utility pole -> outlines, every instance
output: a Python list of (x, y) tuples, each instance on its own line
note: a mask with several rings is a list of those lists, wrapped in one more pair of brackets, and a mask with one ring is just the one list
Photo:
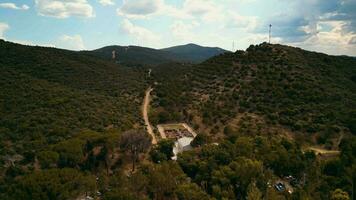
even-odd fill
[(271, 42), (271, 34), (272, 24), (270, 24), (269, 27), (269, 45)]
[(236, 51), (235, 50), (235, 42), (233, 40), (232, 47), (232, 52)]

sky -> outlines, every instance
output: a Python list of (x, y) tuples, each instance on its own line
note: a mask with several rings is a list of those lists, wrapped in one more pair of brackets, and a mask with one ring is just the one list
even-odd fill
[(220, 47), (229, 50), (243, 50), (252, 44), (257, 44), (268, 41), (268, 33), (269, 25), (272, 24), (272, 37), (271, 42), (295, 46), (314, 51), (335, 55), (345, 55), (356, 56), (356, 0), (0, 0), (0, 38), (9, 41), (30, 45), (50, 46), (60, 48), (75, 50), (90, 50), (109, 45), (136, 45), (157, 48), (161, 48), (190, 43), (194, 43), (205, 46)]

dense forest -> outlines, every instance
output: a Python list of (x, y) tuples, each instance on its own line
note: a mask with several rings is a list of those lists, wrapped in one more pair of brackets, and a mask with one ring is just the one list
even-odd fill
[[(345, 134), (355, 133), (356, 101), (356, 60), (350, 57), (330, 56), (319, 53), (305, 51), (301, 49), (286, 46), (263, 44), (256, 46), (251, 46), (245, 51), (238, 51), (234, 53), (227, 53), (212, 58), (198, 65), (193, 66), (181, 65), (166, 65), (158, 66), (153, 72), (158, 83), (156, 91), (156, 112), (151, 115), (157, 121), (168, 121), (185, 120), (195, 125), (197, 129), (220, 137), (225, 132), (231, 130), (237, 130), (241, 133), (255, 132), (251, 129), (264, 129), (265, 133), (282, 132), (295, 136), (303, 135), (303, 137), (332, 148), (336, 139)], [(248, 129), (249, 125), (256, 126)]]
[[(48, 48), (24, 46), (0, 40), (0, 199), (12, 200), (23, 199), (50, 200), (86, 199), (121, 200), (225, 200), (229, 199), (266, 200), (302, 200), (313, 199), (348, 200), (354, 195), (356, 174), (356, 138), (355, 134), (356, 114), (356, 59), (344, 56), (331, 56), (286, 46), (265, 44), (251, 46), (245, 51), (229, 52), (209, 59), (199, 64), (174, 63), (149, 66), (125, 66), (112, 61), (91, 56), (86, 52), (77, 52)], [(145, 131), (141, 117), (141, 108), (144, 92), (149, 86), (153, 87), (150, 120), (153, 125), (170, 122), (186, 122), (192, 125), (199, 134), (191, 143), (193, 149), (179, 154), (177, 161), (171, 160), (174, 141), (162, 139), (156, 145), (151, 145), (151, 139)], [(314, 152), (309, 146), (332, 150), (338, 153), (330, 155)], [(284, 183), (284, 189), (278, 188), (278, 183)], [(152, 71), (151, 76), (147, 74), (149, 67)]]

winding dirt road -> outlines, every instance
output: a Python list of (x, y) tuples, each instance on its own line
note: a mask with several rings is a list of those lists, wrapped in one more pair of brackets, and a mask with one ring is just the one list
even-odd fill
[(149, 121), (148, 114), (149, 105), (150, 101), (150, 94), (153, 89), (150, 87), (146, 90), (145, 95), (145, 96), (143, 104), (142, 112), (146, 128), (148, 133), (151, 135), (152, 139), (152, 144), (157, 144), (157, 140), (155, 135), (153, 131), (153, 129)]

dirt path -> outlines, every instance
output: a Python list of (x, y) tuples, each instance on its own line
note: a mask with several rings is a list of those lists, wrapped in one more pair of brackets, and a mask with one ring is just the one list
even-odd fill
[(338, 154), (341, 152), (338, 150), (329, 150), (317, 147), (309, 147), (308, 149), (313, 151), (319, 154)]
[(146, 90), (145, 94), (145, 98), (144, 99), (142, 113), (144, 120), (147, 131), (151, 136), (152, 138), (152, 144), (157, 144), (157, 140), (155, 135), (153, 131), (153, 129), (149, 121), (148, 114), (149, 105), (150, 101), (150, 94), (153, 89), (150, 87)]

